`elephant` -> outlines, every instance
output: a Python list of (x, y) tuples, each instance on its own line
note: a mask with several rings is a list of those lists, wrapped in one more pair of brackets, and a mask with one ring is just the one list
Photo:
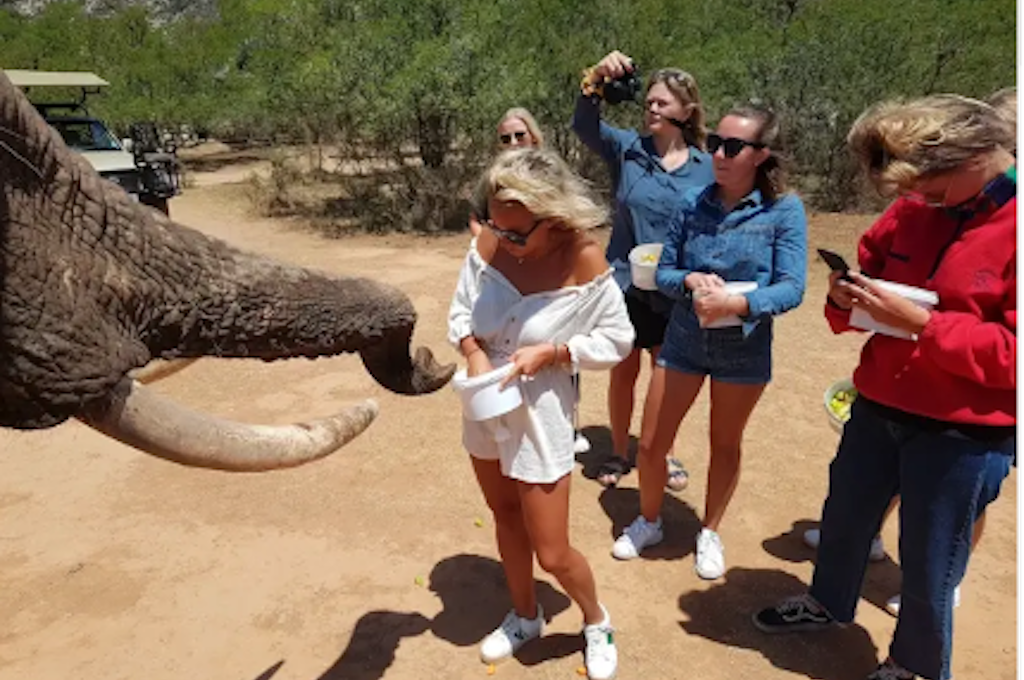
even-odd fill
[(134, 379), (135, 371), (155, 360), (184, 360), (210, 356), (258, 358), (267, 361), (295, 357), (315, 358), (357, 352), (370, 375), (387, 390), (404, 395), (422, 395), (438, 390), (450, 380), (455, 365), (440, 365), (428, 348), (410, 349), (417, 314), (408, 296), (391, 286), (366, 278), (335, 277), (250, 254), (173, 221), (157, 211), (133, 201), (116, 183), (102, 179), (83, 158), (71, 152), (19, 89), (0, 70), (0, 426), (24, 430), (50, 428), (74, 418), (141, 451), (184, 465), (235, 471), (258, 471), (295, 466), (330, 454), (361, 433), (378, 414), (375, 400), (363, 401), (330, 418), (279, 427), (232, 423), (178, 405)]

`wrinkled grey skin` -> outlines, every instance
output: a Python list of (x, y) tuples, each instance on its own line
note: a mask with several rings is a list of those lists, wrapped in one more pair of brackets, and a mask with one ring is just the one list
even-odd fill
[(0, 70), (0, 426), (23, 429), (52, 427), (72, 417), (101, 418), (116, 402), (111, 393), (129, 372), (156, 358), (255, 357), (267, 360), (358, 352), (367, 370), (384, 388), (413, 396), (437, 390), (448, 381), (455, 367), (438, 365), (425, 347), (409, 357), (416, 314), (407, 296), (395, 288), (367, 279), (331, 277), (248, 254), (167, 219), (164, 215), (132, 201), (119, 187), (101, 179), (83, 159), (72, 153)]

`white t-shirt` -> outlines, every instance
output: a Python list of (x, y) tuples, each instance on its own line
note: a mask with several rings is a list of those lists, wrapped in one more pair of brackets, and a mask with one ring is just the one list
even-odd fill
[(546, 343), (567, 344), (571, 358), (571, 366), (547, 367), (522, 382), (524, 406), (503, 417), (480, 422), (463, 420), (463, 442), (471, 454), (481, 459), (500, 459), (504, 476), (531, 483), (552, 483), (572, 470), (574, 463), (573, 444), (575, 436), (572, 419), (575, 397), (571, 374), (581, 369), (609, 369), (624, 359), (632, 349), (634, 334), (620, 289), (614, 282), (611, 268), (588, 283), (523, 296), (501, 272), (487, 264), (477, 251), (475, 238), (464, 262), (449, 313), (449, 339), (457, 348), (464, 337), (474, 335), (495, 369), (509, 362), (511, 355), (520, 347)]

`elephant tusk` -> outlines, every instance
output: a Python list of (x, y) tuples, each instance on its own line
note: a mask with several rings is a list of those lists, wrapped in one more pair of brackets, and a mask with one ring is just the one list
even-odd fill
[(188, 359), (176, 359), (172, 360), (154, 359), (144, 366), (134, 370), (129, 373), (130, 378), (143, 385), (158, 381), (170, 376), (186, 368), (196, 362), (199, 358), (192, 358)]
[(368, 399), (334, 416), (305, 423), (281, 426), (250, 425), (224, 420), (187, 409), (126, 377), (118, 383), (104, 403), (90, 407), (79, 417), (84, 423), (108, 436), (151, 455), (187, 466), (232, 471), (254, 472), (294, 467), (326, 456), (343, 446), (367, 428), (380, 410), (375, 400)]

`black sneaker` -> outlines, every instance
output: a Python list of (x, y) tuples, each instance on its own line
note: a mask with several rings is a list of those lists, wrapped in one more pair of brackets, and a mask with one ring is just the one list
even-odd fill
[(915, 680), (917, 676), (903, 668), (891, 660), (887, 660), (866, 678), (866, 680)]
[(770, 633), (806, 632), (822, 630), (836, 623), (834, 618), (807, 593), (784, 600), (774, 607), (763, 609), (752, 617), (754, 625), (763, 632)]

